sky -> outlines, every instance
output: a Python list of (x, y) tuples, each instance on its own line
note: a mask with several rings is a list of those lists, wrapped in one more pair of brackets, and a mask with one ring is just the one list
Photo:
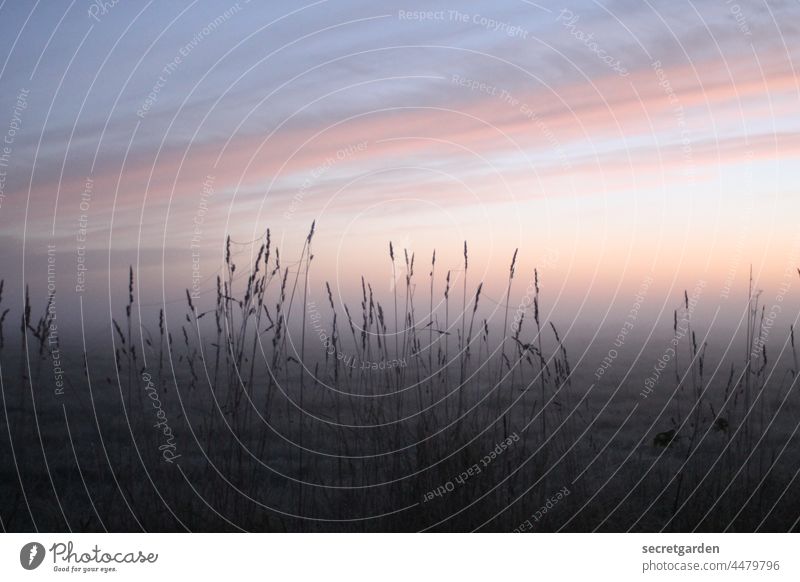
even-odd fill
[(552, 304), (571, 317), (601, 321), (611, 309), (624, 314), (643, 279), (654, 277), (652, 312), (671, 314), (673, 303), (700, 280), (707, 284), (708, 312), (729, 303), (732, 322), (740, 317), (751, 265), (757, 285), (769, 298), (796, 282), (800, 237), (797, 227), (800, 141), (799, 98), (800, 4), (787, 1), (620, 1), (364, 2), (332, 0), (307, 3), (209, 2), (3, 2), (0, 6), (0, 132), (4, 143), (0, 198), (0, 267), (11, 297), (19, 300), (26, 283), (40, 295), (46, 287), (48, 248), (56, 258), (58, 287), (67, 302), (79, 295), (106, 311), (124, 304), (128, 265), (133, 265), (147, 305), (179, 303), (199, 272), (203, 296), (212, 293), (230, 235), (235, 261), (244, 268), (267, 231), (291, 265), (315, 220), (313, 284), (318, 297), (326, 280), (346, 299), (360, 292), (362, 274), (386, 295), (394, 285), (387, 243), (415, 254), (418, 277), (427, 278), (434, 248), (439, 285), (448, 269), (460, 277), (464, 241), (469, 242), (470, 284), (485, 280), (488, 304), (500, 305), (512, 254), (518, 247), (518, 295), (538, 268)]

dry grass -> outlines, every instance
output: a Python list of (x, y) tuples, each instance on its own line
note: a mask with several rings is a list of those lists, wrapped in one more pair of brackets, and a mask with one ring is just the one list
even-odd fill
[[(22, 530), (35, 527), (130, 530), (382, 530), (513, 530), (564, 485), (574, 492), (537, 527), (543, 530), (709, 530), (796, 527), (777, 507), (797, 508), (785, 492), (797, 487), (791, 475), (796, 457), (781, 451), (769, 431), (798, 400), (791, 393), (798, 371), (793, 328), (789, 330), (792, 365), (782, 377), (764, 347), (756, 357), (752, 349), (766, 323), (751, 284), (746, 333), (747, 358), (720, 382), (721, 363), (709, 374), (705, 343), (690, 323), (688, 294), (673, 318), (688, 317), (690, 330), (674, 363), (673, 395), (663, 418), (672, 418), (629, 448), (601, 429), (601, 406), (578, 380), (555, 322), (543, 320), (538, 272), (533, 273), (535, 296), (511, 336), (508, 325), (518, 251), (510, 261), (500, 341), (494, 346), (489, 321), (479, 318), (483, 281), (468, 289), (469, 253), (464, 242), (463, 271), (450, 270), (437, 286), (435, 250), (428, 271), (427, 313), (419, 314), (413, 255), (403, 248), (404, 286), (390, 290), (395, 327), (388, 325), (385, 308), (365, 277), (361, 279), (360, 315), (325, 287), (326, 306), (310, 314), (313, 224), (296, 263), (284, 265), (267, 232), (245, 273), (236, 263), (229, 238), (213, 304), (199, 307), (188, 292), (186, 315), (179, 324), (159, 313), (157, 337), (136, 321), (135, 278), (131, 268), (124, 323), (113, 321), (115, 356), (103, 395), (95, 388), (84, 412), (101, 410), (96, 426), (71, 424), (76, 454), (54, 453), (63, 425), (46, 407), (40, 411), (49, 431), (39, 452), (31, 445), (30, 394), (47, 379), (47, 314), (34, 325), (28, 296), (21, 320), (22, 353), (38, 353), (37, 376), (4, 384), (5, 432), (14, 439), (16, 454), (25, 456), (18, 477), (8, 465), (7, 496), (0, 512), (5, 529)], [(176, 466), (162, 461), (152, 415), (142, 391), (141, 373), (152, 375), (180, 445), (181, 460)], [(462, 484), (428, 502), (425, 496), (484, 460), (501, 441), (520, 437)], [(43, 451), (51, 451), (55, 473), (53, 487), (33, 483)], [(81, 353), (82, 384), (98, 376), (89, 369), (91, 354)], [(2, 328), (10, 309), (3, 309), (0, 284), (0, 355), (8, 350)], [(462, 278), (461, 306), (453, 310), (450, 304), (458, 276)], [(395, 283), (399, 255), (390, 241), (389, 258)], [(55, 511), (54, 491), (61, 496), (65, 514)], [(81, 394), (79, 376), (73, 369), (71, 387)]]

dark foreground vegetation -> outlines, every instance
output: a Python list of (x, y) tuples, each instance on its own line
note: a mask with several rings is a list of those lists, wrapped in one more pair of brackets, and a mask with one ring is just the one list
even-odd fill
[(161, 313), (157, 322), (139, 321), (133, 269), (126, 304), (100, 347), (52, 342), (50, 308), (37, 320), (29, 298), (21, 315), (3, 307), (0, 286), (0, 353), (3, 413), (0, 417), (0, 520), (5, 531), (473, 531), (797, 531), (800, 513), (797, 366), (793, 327), (786, 331), (780, 352), (773, 355), (761, 341), (765, 314), (752, 291), (740, 362), (708, 362), (702, 332), (693, 328), (688, 293), (674, 312), (675, 355), (658, 380), (659, 408), (647, 410), (632, 377), (611, 389), (629, 396), (615, 399), (597, 389), (592, 374), (575, 369), (557, 325), (543, 317), (537, 273), (519, 307), (511, 304), (517, 252), (510, 261), (503, 313), (491, 322), (481, 318), (482, 283), (470, 279), (468, 247), (464, 246), (463, 270), (439, 272), (435, 254), (423, 265), (418, 257), (388, 246), (396, 286), (383, 298), (363, 278), (360, 306), (343, 304), (328, 287), (311, 291), (313, 226), (299, 260), (287, 266), (267, 235), (249, 268), (233, 263), (229, 243), (223, 272), (216, 279), (216, 300), (206, 306), (188, 291), (185, 317), (178, 323)]

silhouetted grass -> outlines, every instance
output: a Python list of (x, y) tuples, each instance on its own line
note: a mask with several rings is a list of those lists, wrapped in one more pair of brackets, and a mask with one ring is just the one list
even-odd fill
[[(504, 291), (502, 335), (494, 348), (489, 321), (478, 317), (485, 282), (468, 289), (469, 250), (465, 241), (462, 273), (450, 269), (437, 287), (434, 250), (427, 281), (427, 314), (419, 314), (413, 254), (403, 248), (404, 288), (398, 290), (396, 249), (389, 243), (395, 328), (389, 328), (384, 305), (365, 276), (361, 280), (361, 317), (325, 283), (326, 307), (310, 312), (313, 224), (296, 263), (284, 265), (267, 232), (245, 273), (235, 262), (230, 237), (226, 241), (224, 264), (211, 305), (199, 305), (188, 291), (177, 344), (163, 309), (159, 311), (156, 340), (136, 319), (135, 278), (131, 267), (124, 322), (111, 321), (115, 357), (105, 394), (89, 393), (103, 414), (95, 426), (70, 424), (77, 437), (75, 458), (62, 452), (50, 461), (57, 474), (52, 491), (30, 479), (40, 473), (37, 448), (31, 445), (26, 392), (46, 379), (48, 311), (34, 326), (27, 292), (20, 326), (24, 354), (37, 353), (38, 377), (5, 384), (3, 404), (22, 469), (2, 512), (5, 529), (29, 530), (36, 513), (36, 528), (64, 529), (64, 521), (52, 509), (54, 494), (64, 496), (68, 514), (95, 509), (71, 524), (82, 529), (147, 530), (473, 530), (513, 530), (562, 486), (573, 491), (538, 527), (542, 530), (749, 530), (795, 527), (794, 518), (775, 509), (788, 503), (796, 457), (785, 456), (768, 432), (792, 396), (798, 369), (793, 327), (788, 331), (793, 366), (781, 378), (764, 345), (755, 357), (752, 350), (766, 324), (751, 283), (745, 337), (747, 358), (732, 364), (722, 387), (719, 364), (710, 375), (705, 343), (691, 323), (688, 294), (674, 314), (673, 333), (678, 334), (678, 317), (687, 318), (688, 332), (675, 357), (673, 386), (664, 375), (659, 391), (672, 393), (656, 427), (637, 441), (614, 441), (621, 428), (601, 434), (603, 405), (575, 375), (566, 346), (554, 322), (542, 318), (539, 272), (532, 273), (535, 295), (510, 336), (508, 324), (518, 252), (514, 250)], [(160, 432), (152, 430), (153, 412), (142, 392), (141, 374), (155, 377), (162, 405), (174, 428), (181, 458), (177, 464), (163, 462)], [(453, 320), (449, 301), (458, 276), (462, 277), (462, 310)], [(429, 500), (427, 496), (477, 465), (481, 470)], [(4, 330), (3, 286), (0, 281), (0, 350), (6, 350)], [(24, 513), (24, 495), (45, 505)], [(90, 381), (89, 354), (82, 353), (81, 365)], [(76, 463), (87, 483), (85, 490), (72, 471)], [(499, 443), (513, 441), (483, 465)], [(456, 335), (457, 354), (450, 354), (450, 335)], [(19, 391), (18, 407), (5, 398)]]

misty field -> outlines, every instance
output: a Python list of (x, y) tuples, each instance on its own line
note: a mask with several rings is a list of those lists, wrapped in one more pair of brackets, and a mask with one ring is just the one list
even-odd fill
[(546, 316), (538, 273), (517, 273), (517, 251), (509, 255), (504, 304), (497, 317), (484, 318), (481, 281), (471, 276), (467, 243), (459, 270), (442, 270), (434, 252), (424, 258), (386, 243), (395, 285), (378, 293), (364, 274), (360, 301), (348, 305), (326, 285), (312, 285), (314, 229), (312, 225), (300, 256), (287, 263), (267, 234), (250, 264), (235, 264), (229, 240), (214, 299), (206, 302), (187, 289), (184, 316), (142, 322), (136, 299), (136, 273), (131, 268), (128, 297), (118, 298), (118, 311), (105, 336), (66, 344), (53, 337), (48, 297), (27, 297), (22, 309), (3, 304), (0, 290), (0, 357), (2, 388), (0, 518), (6, 531), (649, 531), (786, 531), (798, 529), (800, 455), (795, 437), (800, 416), (794, 329), (771, 329), (769, 345), (765, 341), (765, 311), (751, 285), (744, 332), (722, 362), (707, 356), (706, 330), (694, 328), (692, 289), (675, 298), (672, 329), (660, 329), (663, 346), (635, 358), (619, 356), (628, 333), (624, 322), (597, 360), (574, 356), (584, 349)]

